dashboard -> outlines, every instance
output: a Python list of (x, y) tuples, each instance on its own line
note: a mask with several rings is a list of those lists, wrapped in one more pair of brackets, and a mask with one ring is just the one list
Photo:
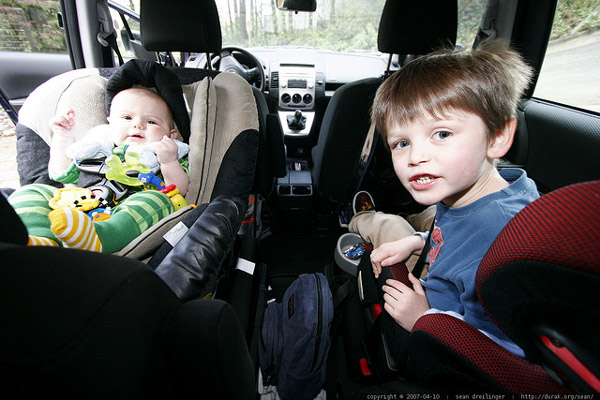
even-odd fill
[(387, 55), (376, 53), (343, 53), (320, 49), (308, 48), (272, 47), (274, 48), (251, 48), (247, 49), (262, 62), (266, 80), (265, 92), (270, 104), (274, 105), (279, 116), (285, 136), (301, 137), (309, 135), (315, 119), (319, 119), (318, 110), (318, 102), (331, 97), (336, 89), (346, 83), (370, 77), (382, 76), (387, 67)]
[[(312, 146), (316, 144), (321, 122), (330, 99), (336, 89), (347, 83), (367, 78), (383, 76), (388, 66), (388, 55), (375, 52), (338, 52), (324, 49), (301, 47), (266, 47), (240, 48), (224, 46), (240, 66), (248, 72), (259, 64), (264, 74), (264, 82), (259, 81), (252, 84), (261, 87), (269, 108), (269, 112), (278, 114), (288, 153), (291, 158), (306, 158)], [(195, 54), (186, 63), (186, 67), (197, 68), (205, 68), (205, 54)], [(216, 68), (229, 71), (228, 66), (219, 64)]]

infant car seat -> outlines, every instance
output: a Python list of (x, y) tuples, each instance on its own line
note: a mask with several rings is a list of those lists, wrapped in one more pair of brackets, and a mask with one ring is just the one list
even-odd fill
[[(231, 220), (234, 225), (240, 226), (247, 204), (247, 200), (252, 188), (258, 149), (258, 114), (252, 90), (246, 81), (234, 74), (195, 69), (170, 68), (180, 79), (190, 115), (189, 137), (184, 136), (180, 138), (190, 144), (189, 163), (190, 186), (185, 200), (190, 204), (208, 203), (220, 195), (243, 199)], [(49, 179), (47, 169), (49, 157), (48, 146), (50, 139), (49, 119), (59, 110), (74, 107), (77, 117), (77, 133), (80, 137), (90, 128), (107, 121), (104, 109), (104, 89), (108, 78), (116, 70), (112, 68), (88, 68), (71, 71), (51, 79), (42, 85), (29, 96), (21, 109), (17, 126), (17, 159), (21, 184), (36, 183), (56, 184)], [(160, 24), (169, 26), (170, 35), (162, 40), (162, 44), (180, 45), (178, 37), (194, 38), (196, 51), (214, 51), (221, 47), (221, 38), (216, 7), (213, 2), (203, 2), (205, 10), (185, 20), (162, 20)], [(178, 223), (193, 208), (183, 207), (146, 231), (117, 254), (147, 261), (163, 241), (162, 236)], [(162, 5), (144, 1), (142, 7), (151, 10)], [(235, 237), (224, 238), (230, 250)]]
[[(205, 70), (188, 71), (181, 79), (184, 95), (191, 111), (190, 137), (180, 137), (190, 144), (189, 163), (190, 189), (185, 197), (189, 204), (207, 203), (220, 195), (247, 197), (252, 187), (258, 142), (257, 132), (258, 126), (256, 107), (251, 89), (243, 79), (232, 74), (220, 74), (214, 78), (205, 76)], [(47, 168), (49, 157), (48, 145), (51, 133), (48, 122), (56, 111), (73, 107), (77, 116), (77, 134), (80, 139), (91, 127), (107, 122), (104, 107), (105, 86), (108, 78), (115, 70), (87, 68), (68, 72), (53, 78), (40, 86), (28, 97), (20, 111), (17, 127), (17, 159), (21, 184), (40, 183), (58, 184), (49, 180)], [(189, 206), (181, 209), (151, 228), (122, 250), (119, 254), (141, 259), (148, 257), (160, 242), (162, 235), (179, 221), (193, 207)], [(235, 110), (235, 118), (230, 118), (229, 110)], [(177, 75), (178, 69), (172, 69)]]
[(407, 370), (412, 376), (427, 380), (454, 380), (461, 378), (484, 383), (487, 388), (498, 392), (529, 393), (599, 392), (600, 388), (600, 349), (597, 338), (597, 329), (600, 325), (600, 300), (597, 293), (600, 287), (600, 180), (572, 185), (546, 194), (526, 207), (511, 220), (495, 240), (479, 266), (476, 281), (478, 296), (486, 311), (511, 339), (525, 351), (526, 360), (513, 355), (464, 322), (450, 316), (438, 314), (422, 316), (416, 323), (411, 334), (410, 353)]
[[(186, 197), (187, 203), (199, 205), (209, 203), (192, 211), (192, 207), (184, 207), (152, 226), (117, 254), (147, 262), (151, 260), (157, 274), (184, 300), (215, 293), (206, 289), (207, 281), (215, 285), (222, 274), (238, 273), (232, 271), (238, 256), (238, 231), (241, 226), (253, 187), (258, 147), (258, 114), (254, 94), (249, 84), (238, 75), (207, 70), (167, 67), (179, 77), (190, 115), (189, 137), (180, 137), (190, 145), (189, 162), (190, 185)], [(116, 68), (87, 68), (67, 72), (49, 80), (31, 94), (21, 109), (17, 126), (17, 162), (22, 185), (35, 182), (52, 184), (47, 171), (49, 157), (48, 144), (50, 139), (49, 120), (58, 110), (73, 106), (77, 115), (78, 136), (97, 124), (106, 123), (104, 100), (107, 79), (115, 72)], [(160, 46), (190, 45), (190, 38), (194, 39), (194, 46), (188, 50), (213, 51), (222, 45), (216, 6), (213, 1), (202, 2), (203, 13), (192, 13), (199, 2), (190, 2), (189, 6), (180, 3), (177, 13), (159, 13), (165, 7), (172, 9), (172, 4), (144, 0), (142, 10), (160, 9), (154, 14), (164, 17), (159, 23), (170, 27), (170, 34), (160, 42)], [(184, 235), (167, 259), (164, 249), (171, 249), (176, 242), (167, 242), (163, 237), (172, 229), (179, 229), (183, 220), (195, 233)], [(145, 24), (142, 20), (142, 36), (155, 21), (151, 17)], [(202, 221), (196, 218), (203, 211)], [(160, 255), (155, 251), (161, 246)]]

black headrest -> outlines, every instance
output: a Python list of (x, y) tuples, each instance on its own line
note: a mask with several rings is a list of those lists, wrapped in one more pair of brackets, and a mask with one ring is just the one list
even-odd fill
[(381, 52), (395, 54), (404, 54), (422, 55), (444, 46), (455, 45), (457, 32), (457, 1), (449, 0), (387, 0), (383, 10), (378, 33), (378, 47)]
[(160, 51), (174, 51), (211, 53), (220, 51), (222, 42), (221, 31), (218, 12), (214, 0), (180, 0), (175, 2), (171, 0), (141, 0), (141, 39), (144, 46), (147, 50)]
[(174, 73), (153, 61), (141, 59), (132, 59), (115, 71), (109, 79), (106, 86), (106, 96), (105, 98), (107, 115), (110, 110), (110, 106), (115, 95), (119, 92), (137, 85), (148, 87), (154, 87), (170, 108), (173, 118), (182, 137), (185, 142), (189, 142), (190, 130), (190, 122), (186, 106), (180, 81)]

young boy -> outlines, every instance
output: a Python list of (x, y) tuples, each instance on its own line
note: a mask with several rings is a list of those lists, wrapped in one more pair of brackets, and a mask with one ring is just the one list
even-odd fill
[[(46, 185), (27, 185), (17, 191), (8, 199), (27, 227), (31, 245), (58, 245), (61, 241), (64, 246), (95, 251), (110, 252), (119, 251), (142, 232), (161, 219), (174, 211), (174, 206), (167, 195), (155, 190), (137, 191), (118, 204), (109, 219), (92, 223), (91, 219), (81, 211), (68, 207), (51, 211), (48, 202), (53, 198), (56, 188)], [(189, 184), (189, 179), (186, 172), (188, 158), (178, 159), (178, 147), (174, 140), (178, 134), (171, 111), (163, 98), (148, 88), (135, 87), (118, 92), (111, 101), (107, 130), (99, 131), (108, 134), (115, 147), (112, 153), (121, 155), (125, 145), (145, 145), (155, 152), (165, 185), (175, 184), (182, 195), (186, 194)], [(78, 183), (79, 171), (67, 154), (67, 149), (75, 143), (75, 115), (72, 109), (53, 118), (50, 123), (53, 134), (50, 153), (49, 172), (53, 179), (65, 184)]]
[[(497, 170), (496, 163), (511, 147), (516, 128), (515, 115), (517, 104), (531, 77), (531, 70), (516, 53), (500, 42), (488, 42), (471, 51), (446, 50), (416, 59), (386, 80), (376, 94), (372, 111), (372, 118), (390, 149), (395, 171), (402, 184), (421, 205), (436, 205), (437, 209), (429, 254), (429, 274), (423, 282), (409, 274), (413, 288), (391, 279), (383, 286), (385, 309), (397, 324), (410, 332), (418, 318), (427, 313), (444, 312), (464, 320), (513, 353), (523, 357), (523, 352), (495, 325), (482, 308), (475, 290), (475, 276), (479, 264), (492, 242), (511, 218), (529, 203), (538, 197), (536, 186), (521, 169)], [(423, 249), (426, 234), (416, 234), (377, 247), (370, 256), (374, 273), (378, 277), (382, 268), (404, 260)]]

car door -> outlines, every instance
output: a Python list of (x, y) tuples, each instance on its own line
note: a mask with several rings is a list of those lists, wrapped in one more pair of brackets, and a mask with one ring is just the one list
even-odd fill
[[(528, 98), (520, 105), (518, 141), (511, 161), (523, 165), (531, 178), (535, 180), (539, 190), (543, 193), (574, 183), (600, 179), (600, 29), (599, 6), (593, 2), (572, 2), (561, 0), (542, 2), (531, 2), (517, 10), (517, 20), (512, 35), (516, 46), (524, 50), (525, 57), (536, 67), (539, 73), (535, 86), (530, 91)], [(548, 42), (547, 48), (540, 44)], [(547, 17), (553, 13), (555, 18)]]
[(17, 170), (15, 125), (18, 111), (28, 95), (40, 84), (53, 76), (72, 69), (71, 59), (68, 53), (63, 31), (60, 27), (59, 18), (61, 9), (59, 0), (18, 0), (9, 2), (4, 1), (0, 2), (0, 158), (1, 165), (0, 174), (0, 188), (17, 188), (20, 184)]
[(115, 56), (105, 38), (112, 33), (112, 21), (107, 0), (97, 0), (92, 2), (87, 0), (16, 0), (12, 1), (0, 1), (0, 170), (0, 187), (10, 187), (14, 188), (19, 186), (19, 176), (17, 172), (15, 125), (19, 109), (29, 94), (42, 83), (55, 76), (75, 68), (92, 67), (111, 67), (115, 65)]
[(18, 111), (24, 100), (37, 86), (51, 77), (71, 69), (72, 66), (60, 21), (61, 15), (59, 0), (33, 1), (18, 0), (6, 5), (0, 5), (0, 23), (2, 28), (0, 34), (0, 87), (9, 101), (14, 110)]

